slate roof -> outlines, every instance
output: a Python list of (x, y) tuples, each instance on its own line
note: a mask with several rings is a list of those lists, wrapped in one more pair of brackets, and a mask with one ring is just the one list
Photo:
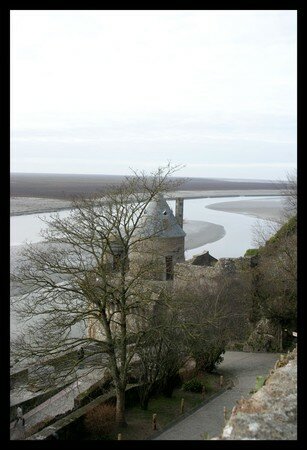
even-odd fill
[(179, 237), (185, 237), (186, 234), (183, 230), (179, 225), (172, 211), (168, 205), (162, 194), (158, 194), (153, 201), (149, 203), (143, 216), (140, 222), (140, 227), (139, 234), (143, 236), (154, 236), (166, 238)]

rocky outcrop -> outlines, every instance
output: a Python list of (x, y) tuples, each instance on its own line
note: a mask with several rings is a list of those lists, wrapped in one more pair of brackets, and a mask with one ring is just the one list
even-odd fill
[(278, 351), (280, 347), (280, 332), (279, 328), (268, 319), (263, 317), (257, 324), (255, 328), (250, 335), (243, 349), (245, 351), (253, 352), (262, 351)]
[(270, 375), (266, 380), (264, 386), (248, 399), (241, 399), (233, 409), (231, 416), (225, 427), (220, 438), (213, 438), (216, 440), (297, 440), (297, 352), (295, 348), (293, 352), (287, 355), (281, 355)]

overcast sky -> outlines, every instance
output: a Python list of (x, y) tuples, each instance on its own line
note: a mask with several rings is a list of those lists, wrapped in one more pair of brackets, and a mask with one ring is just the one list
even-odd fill
[(296, 165), (296, 11), (11, 11), (11, 172), (20, 172), (130, 174), (129, 167), (149, 171), (169, 161), (186, 166), (178, 175), (201, 177), (280, 179)]

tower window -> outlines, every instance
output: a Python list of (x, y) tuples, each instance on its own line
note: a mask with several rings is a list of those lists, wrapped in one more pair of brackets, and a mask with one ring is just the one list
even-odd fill
[(172, 256), (168, 256), (165, 258), (166, 268), (166, 280), (172, 280), (173, 278), (173, 260)]

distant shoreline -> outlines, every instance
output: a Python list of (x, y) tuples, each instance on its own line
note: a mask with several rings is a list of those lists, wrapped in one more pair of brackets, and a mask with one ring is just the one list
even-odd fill
[[(89, 196), (93, 194), (98, 193), (102, 196), (111, 189), (119, 185), (128, 178), (120, 175), (105, 175), (67, 174), (11, 173), (10, 178), (10, 192), (12, 197), (44, 198), (49, 199), (55, 199), (69, 201), (75, 196)], [(224, 191), (274, 190), (279, 191), (285, 188), (285, 182), (265, 180), (209, 178), (186, 178), (180, 177), (170, 177), (169, 180), (175, 183), (173, 189), (175, 191), (194, 192), (196, 196), (202, 195), (201, 192), (213, 191), (214, 192)]]
[[(71, 201), (62, 199), (39, 197), (17, 196), (12, 196), (10, 200), (10, 215), (14, 216), (49, 213), (71, 209)], [(186, 199), (212, 198), (227, 197), (271, 196), (281, 196), (281, 190), (256, 189), (251, 190), (201, 190), (197, 191), (189, 190), (186, 191), (182, 190), (168, 193), (165, 197), (170, 200), (180, 197)]]

